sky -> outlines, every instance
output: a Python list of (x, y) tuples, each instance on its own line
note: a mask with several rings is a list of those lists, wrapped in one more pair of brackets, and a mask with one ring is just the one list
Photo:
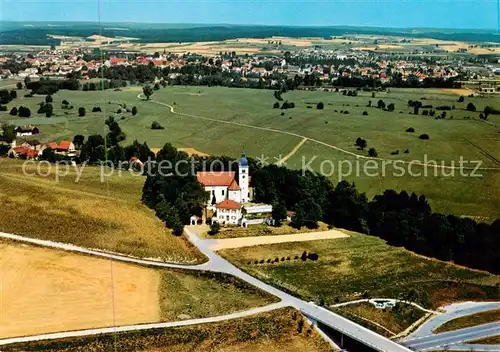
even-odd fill
[(296, 0), (292, 1), (278, 0), (58, 0), (0, 0), (0, 19), (7, 21), (93, 21), (112, 22), (186, 23), (209, 23), (320, 26), (341, 25), (399, 27), (464, 28), (487, 29), (497, 30), (498, 25), (497, 0), (316, 0)]

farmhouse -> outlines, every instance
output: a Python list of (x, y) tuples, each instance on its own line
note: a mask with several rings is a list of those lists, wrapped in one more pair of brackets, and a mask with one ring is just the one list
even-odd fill
[(34, 159), (37, 159), (41, 152), (42, 151), (25, 146), (18, 146), (11, 148), (8, 152), (8, 156), (11, 158)]
[(59, 142), (59, 144), (56, 142), (51, 142), (46, 144), (42, 150), (42, 151), (47, 148), (54, 150), (56, 154), (60, 154), (70, 156), (75, 155), (73, 154), (77, 151), (73, 143), (69, 141), (63, 141)]
[(40, 133), (39, 129), (35, 126), (30, 125), (28, 126), (20, 126), (15, 129), (15, 131), (18, 137), (27, 136), (37, 135)]

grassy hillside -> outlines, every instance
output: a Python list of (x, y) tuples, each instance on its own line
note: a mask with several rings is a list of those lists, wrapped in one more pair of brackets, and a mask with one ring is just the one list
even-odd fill
[[(74, 169), (66, 176), (56, 180), (56, 170), (52, 169), (46, 177), (24, 175), (22, 161), (0, 158), (0, 205), (2, 212), (0, 219), (0, 231), (87, 247), (113, 251), (140, 257), (158, 258), (166, 261), (201, 262), (205, 260), (204, 256), (191, 246), (185, 237), (176, 237), (157, 219), (153, 211), (140, 203), (141, 190), (144, 182), (143, 177), (133, 177), (128, 173), (107, 178), (101, 182), (100, 169), (95, 167), (85, 167), (77, 183), (77, 174)], [(32, 165), (25, 169), (28, 174), (40, 174), (37, 169), (43, 174), (49, 171), (46, 166)]]
[[(495, 285), (500, 283), (500, 277), (472, 270), (416, 255), (402, 249), (389, 246), (378, 238), (352, 233), (352, 237), (340, 239), (282, 244), (225, 250), (221, 251), (222, 255), (252, 275), (301, 297), (306, 300), (322, 301), (327, 305), (362, 298), (374, 297), (395, 298), (412, 296), (412, 300), (432, 309), (444, 304), (462, 300), (477, 300), (500, 299), (500, 293)], [(301, 256), (303, 251), (317, 253), (320, 259), (316, 261), (291, 260), (276, 264), (247, 264), (264, 259)]]
[(377, 309), (370, 303), (359, 303), (334, 309), (335, 312), (346, 317), (351, 320), (361, 325), (373, 330), (382, 335), (391, 338), (402, 332), (412, 325), (416, 321), (424, 316), (424, 312), (410, 305), (400, 304), (393, 308)]

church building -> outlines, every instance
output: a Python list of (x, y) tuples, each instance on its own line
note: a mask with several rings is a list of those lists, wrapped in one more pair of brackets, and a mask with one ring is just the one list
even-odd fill
[(239, 168), (238, 180), (236, 180), (236, 173), (233, 171), (225, 171), (221, 172), (213, 171), (206, 171), (198, 172), (197, 175), (198, 182), (204, 187), (207, 192), (210, 192), (210, 197), (207, 205), (207, 209), (216, 210), (218, 205), (227, 200), (231, 201), (232, 208), (234, 208), (234, 203), (242, 204), (251, 201), (250, 196), (249, 185), (250, 181), (249, 176), (249, 168), (248, 161), (244, 153), (238, 162), (238, 170)]

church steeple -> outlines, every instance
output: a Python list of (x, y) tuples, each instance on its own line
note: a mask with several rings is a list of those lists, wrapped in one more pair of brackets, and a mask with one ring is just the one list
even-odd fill
[(238, 171), (239, 178), (238, 183), (240, 187), (241, 191), (241, 203), (245, 203), (250, 201), (249, 192), (249, 169), (248, 160), (245, 153), (242, 153), (241, 157), (238, 162), (239, 172)]

